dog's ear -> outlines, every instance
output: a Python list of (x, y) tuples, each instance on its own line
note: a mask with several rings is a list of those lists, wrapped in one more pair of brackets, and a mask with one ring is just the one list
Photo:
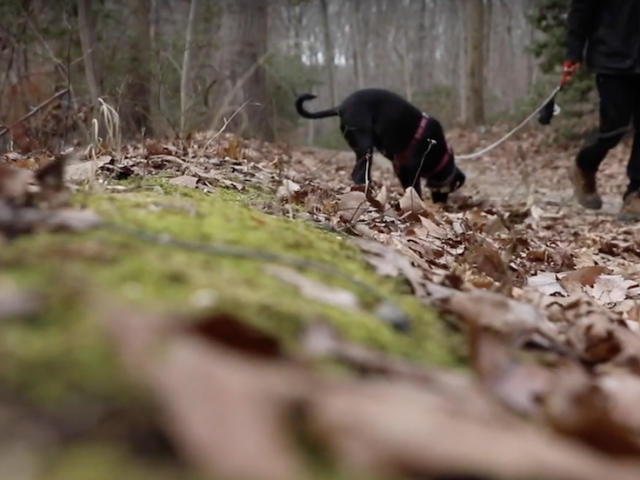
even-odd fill
[(366, 182), (367, 166), (367, 162), (368, 164), (366, 157), (361, 159), (357, 160), (351, 174), (352, 181), (357, 185), (364, 185)]

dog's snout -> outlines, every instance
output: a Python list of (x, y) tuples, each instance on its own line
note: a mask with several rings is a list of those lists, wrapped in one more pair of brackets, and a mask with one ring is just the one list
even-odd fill
[(466, 175), (461, 170), (456, 167), (456, 171), (452, 182), (451, 189), (453, 192), (458, 190), (465, 184), (466, 180)]

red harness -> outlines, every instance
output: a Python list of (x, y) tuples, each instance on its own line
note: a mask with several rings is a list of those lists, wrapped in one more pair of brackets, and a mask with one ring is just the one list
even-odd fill
[[(423, 113), (421, 121), (413, 138), (406, 150), (399, 154), (395, 155), (394, 160), (394, 165), (398, 168), (406, 162), (419, 140), (421, 140), (429, 121), (429, 117)], [(453, 153), (451, 147), (447, 145), (447, 150), (435, 169), (429, 173), (429, 176), (433, 175), (439, 172), (447, 165), (451, 158)]]

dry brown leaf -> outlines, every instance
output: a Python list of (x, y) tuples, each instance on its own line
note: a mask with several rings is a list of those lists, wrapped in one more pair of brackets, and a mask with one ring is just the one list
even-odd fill
[(552, 376), (551, 371), (538, 364), (516, 362), (511, 357), (511, 352), (499, 338), (480, 329), (472, 329), (473, 356), (474, 368), (485, 389), (490, 392), (502, 403), (519, 414), (538, 418), (540, 407), (539, 399), (548, 391)]
[(418, 234), (427, 234), (424, 236), (431, 236), (442, 239), (447, 238), (448, 234), (446, 229), (436, 224), (430, 219), (420, 215), (419, 217), (421, 224), (422, 228)]
[(144, 146), (145, 148), (145, 152), (147, 157), (152, 156), (162, 155), (168, 153), (164, 145), (157, 141), (147, 141)]
[(600, 275), (596, 280), (592, 288), (588, 289), (591, 296), (597, 301), (602, 304), (608, 304), (621, 302), (626, 298), (628, 289), (633, 286), (637, 286), (636, 282), (626, 279), (620, 275)]
[(96, 159), (84, 162), (66, 166), (65, 171), (65, 180), (68, 182), (85, 182), (94, 178), (100, 167), (108, 163), (112, 160), (112, 157), (108, 155), (102, 155)]
[(542, 272), (527, 279), (527, 287), (532, 288), (546, 295), (555, 295), (557, 294), (565, 296), (569, 294), (567, 292), (559, 282), (559, 278), (556, 273), (548, 272)]
[(544, 399), (544, 411), (547, 421), (558, 431), (564, 434), (578, 439), (587, 444), (608, 454), (637, 457), (640, 453), (640, 438), (634, 428), (626, 423), (623, 417), (617, 418), (612, 409), (612, 403), (603, 389), (598, 386), (581, 367), (575, 364), (569, 364), (558, 370), (552, 380), (551, 385)]
[(198, 178), (194, 176), (188, 175), (180, 175), (182, 176), (174, 177), (168, 182), (173, 185), (190, 188), (196, 188), (198, 182)]
[(622, 341), (618, 332), (621, 327), (613, 323), (610, 319), (603, 315), (595, 312), (589, 315), (581, 317), (574, 323), (570, 327), (567, 331), (567, 340), (572, 347), (580, 356), (584, 360), (591, 363), (600, 363), (609, 361), (616, 357), (622, 350)]
[(560, 283), (564, 285), (565, 282), (577, 283), (582, 286), (588, 286), (592, 287), (598, 278), (609, 271), (606, 267), (594, 265), (592, 266), (580, 268), (570, 272), (566, 272), (561, 278)]
[(640, 467), (620, 464), (602, 455), (507, 416), (497, 408), (490, 417), (485, 418), (469, 415), (428, 391), (402, 382), (371, 381), (366, 383), (334, 384), (317, 391), (310, 400), (308, 414), (316, 436), (332, 446), (333, 455), (342, 463), (354, 470), (377, 476), (402, 476), (408, 474), (419, 477), (504, 478), (516, 479), (539, 478), (556, 478), (566, 480), (600, 480), (608, 475), (631, 480), (640, 474)]
[(413, 187), (408, 187), (405, 191), (404, 195), (401, 198), (399, 204), (401, 211), (406, 215), (410, 214), (413, 215), (418, 215), (427, 213), (428, 210), (427, 207), (423, 201), (418, 195)]
[(288, 198), (292, 195), (300, 191), (301, 187), (299, 184), (288, 179), (284, 179), (282, 183), (278, 188), (276, 194), (277, 198), (281, 199)]
[(372, 240), (357, 238), (353, 238), (352, 242), (368, 255), (365, 256), (365, 260), (374, 267), (379, 275), (394, 277), (401, 275), (407, 279), (418, 296), (423, 290), (422, 283), (423, 275), (420, 269), (413, 266), (407, 256), (403, 255), (393, 248)]
[(29, 187), (35, 180), (34, 172), (30, 170), (16, 168), (5, 164), (0, 164), (0, 200), (17, 201), (21, 201), (27, 194)]
[(138, 380), (148, 387), (163, 410), (168, 428), (180, 452), (190, 461), (208, 475), (233, 479), (252, 478), (259, 480), (296, 480), (307, 477), (306, 470), (297, 454), (286, 428), (286, 413), (303, 394), (308, 380), (299, 370), (270, 362), (263, 362), (247, 357), (194, 335), (168, 335), (170, 323), (154, 317), (115, 311), (112, 306), (106, 313), (105, 325), (128, 368)]
[(361, 308), (360, 301), (357, 295), (347, 290), (330, 286), (308, 277), (292, 269), (286, 267), (275, 265), (269, 265), (265, 267), (266, 273), (275, 277), (297, 288), (303, 296), (309, 299), (351, 311), (359, 311)]
[(543, 313), (532, 306), (509, 298), (503, 295), (487, 291), (475, 290), (468, 292), (453, 292), (443, 305), (446, 310), (460, 316), (465, 322), (495, 331), (510, 334), (527, 334), (538, 332), (549, 338), (555, 338), (558, 334), (558, 329)]
[(590, 250), (584, 249), (580, 249), (573, 252), (572, 257), (573, 255), (574, 263), (576, 268), (582, 268), (596, 266), (596, 261), (593, 252)]
[(505, 266), (500, 251), (487, 245), (471, 246), (467, 256), (469, 264), (483, 274), (496, 281), (502, 281), (508, 276), (508, 267)]
[(376, 195), (376, 200), (383, 208), (387, 205), (389, 197), (389, 194), (385, 184), (383, 185), (380, 190), (377, 196)]
[(348, 192), (341, 197), (338, 206), (338, 213), (341, 220), (346, 223), (354, 223), (369, 209), (369, 203), (364, 192), (355, 190)]

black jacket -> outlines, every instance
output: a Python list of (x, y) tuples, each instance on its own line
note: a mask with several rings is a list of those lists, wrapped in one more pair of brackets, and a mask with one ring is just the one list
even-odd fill
[(597, 73), (640, 73), (640, 0), (571, 0), (568, 18), (568, 29), (565, 60), (584, 63), (586, 50), (586, 64), (589, 69)]

